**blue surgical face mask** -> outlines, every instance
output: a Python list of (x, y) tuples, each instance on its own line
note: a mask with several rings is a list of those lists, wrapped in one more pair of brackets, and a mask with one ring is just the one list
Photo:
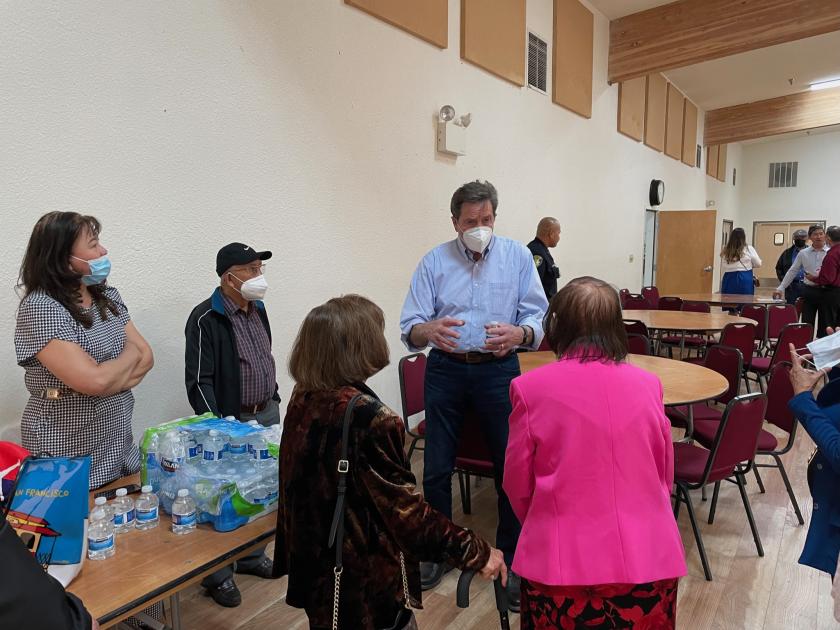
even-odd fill
[(71, 255), (71, 257), (87, 263), (89, 267), (90, 273), (82, 276), (82, 283), (88, 286), (101, 284), (105, 282), (111, 270), (111, 263), (107, 254), (91, 260), (85, 260)]

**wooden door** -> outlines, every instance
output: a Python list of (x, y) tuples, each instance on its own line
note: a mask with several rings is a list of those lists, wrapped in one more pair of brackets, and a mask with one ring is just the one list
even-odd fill
[(707, 293), (712, 291), (712, 271), (716, 256), (715, 241), (717, 222), (715, 210), (700, 210), (698, 211), (660, 211), (657, 244), (656, 282), (660, 295), (679, 293)]

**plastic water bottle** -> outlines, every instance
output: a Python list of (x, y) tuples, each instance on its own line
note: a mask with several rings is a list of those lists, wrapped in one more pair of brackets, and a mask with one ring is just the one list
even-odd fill
[(182, 441), (186, 452), (186, 461), (193, 462), (197, 461), (200, 456), (200, 449), (196, 434), (194, 432), (185, 430), (181, 432)]
[(179, 535), (191, 533), (196, 527), (197, 523), (197, 516), (196, 505), (194, 501), (189, 495), (189, 489), (183, 488), (178, 490), (177, 497), (172, 506), (172, 532)]
[(159, 502), (158, 497), (154, 494), (150, 485), (144, 485), (141, 490), (141, 494), (137, 499), (135, 503), (136, 518), (135, 521), (135, 527), (140, 530), (147, 530), (157, 527), (159, 522)]
[(156, 432), (150, 438), (146, 453), (146, 463), (147, 483), (151, 485), (154, 491), (158, 490), (160, 486), (160, 455), (159, 451), (160, 443), (160, 438)]
[(88, 558), (92, 560), (99, 560), (111, 557), (115, 554), (115, 535), (113, 519), (113, 509), (107, 505), (105, 497), (96, 497), (95, 506), (90, 515), (88, 530)]
[(183, 443), (177, 430), (171, 430), (165, 434), (160, 447), (160, 464), (164, 476), (173, 475), (180, 467), (186, 456), (186, 452)]
[(116, 492), (116, 498), (112, 501), (112, 506), (114, 510), (114, 529), (118, 534), (127, 532), (134, 528), (135, 524), (135, 507), (133, 499), (127, 496), (127, 488), (119, 488)]
[(249, 450), (251, 450), (253, 454), (253, 464), (259, 469), (273, 465), (273, 458), (270, 456), (267, 442), (261, 432), (252, 434), (250, 438), (249, 443)]
[(242, 435), (240, 436), (231, 436), (228, 447), (228, 453), (225, 457), (229, 455), (232, 461), (236, 462), (243, 461), (247, 461), (249, 456), (248, 436)]
[(266, 503), (271, 503), (277, 501), (279, 497), (279, 480), (277, 474), (272, 474), (267, 476), (265, 481), (268, 492), (267, 499)]
[(217, 468), (218, 464), (224, 457), (224, 442), (217, 429), (211, 429), (203, 444), (202, 461), (203, 468), (206, 472), (211, 473)]

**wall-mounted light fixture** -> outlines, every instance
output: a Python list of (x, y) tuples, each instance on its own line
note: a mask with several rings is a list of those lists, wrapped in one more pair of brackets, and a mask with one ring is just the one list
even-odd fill
[(471, 124), (471, 114), (469, 113), (457, 117), (455, 110), (451, 105), (445, 105), (439, 110), (437, 128), (437, 150), (443, 153), (454, 155), (466, 155), (466, 128)]

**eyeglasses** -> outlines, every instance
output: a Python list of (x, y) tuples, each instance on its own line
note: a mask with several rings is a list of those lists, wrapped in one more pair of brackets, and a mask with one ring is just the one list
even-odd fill
[(260, 264), (258, 265), (249, 265), (236, 268), (236, 270), (245, 273), (247, 273), (252, 276), (262, 275), (264, 273), (266, 266), (265, 264)]

